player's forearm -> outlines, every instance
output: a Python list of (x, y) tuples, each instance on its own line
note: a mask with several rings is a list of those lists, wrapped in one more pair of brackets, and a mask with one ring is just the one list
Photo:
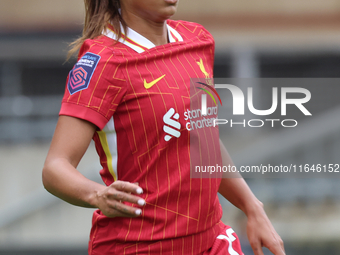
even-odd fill
[(65, 159), (47, 159), (44, 166), (43, 171), (43, 184), (47, 191), (56, 196), (71, 204), (78, 206), (90, 208), (97, 208), (96, 200), (96, 196), (99, 191), (106, 187), (90, 180), (85, 177), (79, 172)]
[[(247, 184), (244, 180), (241, 175), (232, 173), (232, 176), (224, 176), (228, 178), (223, 178), (220, 185), (219, 192), (224, 197), (235, 206), (240, 209), (248, 216), (263, 210), (263, 205), (255, 196), (252, 192)], [(226, 149), (220, 140), (220, 145), (223, 165), (234, 165)]]

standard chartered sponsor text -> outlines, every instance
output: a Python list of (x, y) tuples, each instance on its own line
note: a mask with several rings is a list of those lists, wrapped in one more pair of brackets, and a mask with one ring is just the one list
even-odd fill
[(207, 109), (207, 113), (206, 115), (202, 115), (201, 109), (196, 109), (192, 110), (186, 109), (188, 110), (184, 112), (184, 120), (187, 120), (186, 127), (188, 131), (205, 128), (206, 127), (216, 127), (215, 122), (216, 118), (215, 117), (205, 118), (207, 116), (217, 116), (218, 111), (217, 106), (215, 107), (208, 107)]

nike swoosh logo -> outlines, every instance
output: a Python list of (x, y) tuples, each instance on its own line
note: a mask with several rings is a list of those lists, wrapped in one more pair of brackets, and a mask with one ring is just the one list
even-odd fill
[(167, 75), (164, 75), (155, 80), (149, 83), (148, 84), (144, 78), (144, 87), (147, 89), (149, 89), (165, 77)]

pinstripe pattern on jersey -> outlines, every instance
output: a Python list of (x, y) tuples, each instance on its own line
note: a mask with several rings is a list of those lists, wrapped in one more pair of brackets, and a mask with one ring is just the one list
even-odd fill
[[(170, 61), (176, 70), (178, 65), (174, 63), (177, 62), (183, 67), (183, 70), (187, 72), (187, 77), (191, 77), (193, 75), (186, 71), (186, 67), (188, 63), (190, 64), (190, 61), (186, 61), (189, 62), (185, 64), (184, 65), (180, 59), (179, 61), (178, 55), (175, 53), (170, 54), (176, 57), (174, 59), (170, 57)], [(166, 226), (167, 222), (167, 216), (169, 212), (169, 209), (165, 215), (165, 222), (163, 232), (163, 238), (165, 237), (165, 233), (164, 230)], [(166, 167), (166, 171), (168, 178), (167, 176), (168, 182), (168, 186), (170, 182), (169, 177), (169, 167)], [(168, 195), (165, 202), (165, 209), (167, 206), (168, 197), (170, 193), (170, 189), (168, 187), (168, 191), (167, 193)], [(152, 74), (152, 78), (159, 77), (157, 76), (162, 75), (162, 73), (160, 74), (156, 74), (153, 76)], [(195, 59), (197, 59), (197, 57), (192, 57), (192, 63), (195, 63)], [(147, 152), (140, 155), (143, 156), (149, 156)], [(200, 184), (201, 189), (200, 190), (200, 194), (202, 194), (202, 184)], [(141, 234), (141, 229), (138, 235), (139, 237)], [(147, 61), (148, 56), (145, 56), (146, 60), (144, 61)], [(138, 71), (138, 66), (137, 68), (135, 64), (135, 67)], [(164, 165), (168, 166), (168, 162)], [(177, 203), (179, 201), (178, 197), (177, 199)], [(178, 73), (181, 73), (179, 72), (181, 71), (177, 70)], [(178, 108), (179, 107), (175, 106), (177, 109), (178, 111)], [(141, 165), (143, 164), (139, 163), (140, 166), (143, 166)], [(141, 225), (142, 226), (143, 224), (143, 219)], [(150, 148), (148, 148), (148, 152), (149, 152)], [(146, 125), (144, 122), (143, 126)], [(147, 133), (143, 133), (146, 135), (147, 135)], [(125, 241), (127, 237), (126, 235), (125, 239)], [(127, 231), (130, 232), (130, 229)], [(147, 179), (146, 177), (146, 181), (147, 183)], [(129, 223), (129, 227), (131, 226)], [(196, 71), (195, 74), (197, 75)], [(189, 66), (193, 67), (192, 66), (192, 65)], [(163, 93), (162, 93), (163, 95), (165, 94)], [(178, 217), (178, 215), (175, 216)], [(183, 80), (184, 82), (184, 77)]]

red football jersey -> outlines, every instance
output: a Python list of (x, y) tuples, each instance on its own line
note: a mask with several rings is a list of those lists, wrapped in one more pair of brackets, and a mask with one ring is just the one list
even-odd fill
[[(109, 185), (116, 180), (121, 180), (139, 184), (145, 190), (142, 196), (146, 201), (146, 205), (142, 210), (142, 216), (135, 218), (107, 218), (98, 210), (94, 213), (89, 248), (89, 254), (199, 254), (210, 249), (222, 228), (220, 222), (222, 211), (217, 195), (220, 182), (220, 178), (190, 178), (190, 127), (190, 86), (191, 78), (212, 78), (214, 58), (214, 39), (201, 25), (180, 21), (167, 21), (169, 43), (165, 45), (156, 46), (147, 39), (131, 29), (115, 44), (116, 36), (111, 26), (102, 37), (86, 41), (79, 52), (79, 60), (69, 75), (60, 114), (83, 119), (95, 124), (100, 130), (93, 136), (103, 169), (99, 171), (105, 184)], [(221, 163), (218, 128), (210, 127), (204, 134), (204, 139), (199, 140), (199, 154), (208, 154), (212, 164)]]

